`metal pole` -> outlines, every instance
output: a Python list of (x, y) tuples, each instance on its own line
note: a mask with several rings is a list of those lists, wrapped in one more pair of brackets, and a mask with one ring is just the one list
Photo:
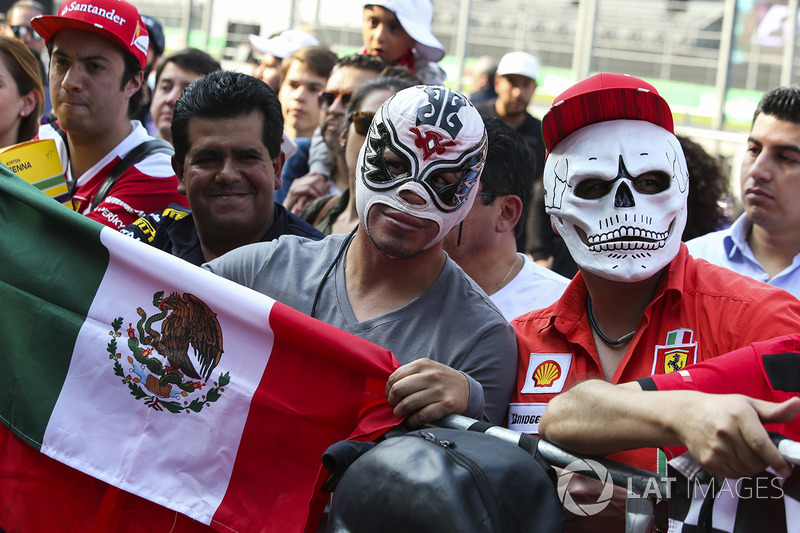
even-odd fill
[(204, 50), (208, 50), (210, 41), (210, 37), (212, 29), (212, 20), (213, 6), (214, 0), (207, 0), (207, 4), (204, 13), (204, 24), (203, 26), (205, 30), (204, 43)]
[(290, 4), (289, 19), (289, 23), (288, 27), (290, 28), (294, 28), (295, 26), (296, 8), (296, 1), (298, 0), (291, 0)]
[(794, 77), (794, 66), (796, 51), (797, 25), (798, 13), (798, 0), (788, 0), (788, 10), (787, 31), (785, 37), (781, 71), (780, 82), (781, 86), (786, 86), (791, 85)]
[(190, 46), (190, 39), (192, 23), (193, 5), (193, 0), (188, 0), (186, 5), (185, 24), (184, 22), (185, 42), (186, 40), (185, 46), (188, 47)]
[[(590, 458), (606, 467), (615, 485), (628, 488), (641, 495), (647, 490), (653, 491), (655, 486), (662, 495), (667, 493), (667, 484), (658, 474), (604, 458), (586, 456), (569, 452), (545, 440), (539, 439), (537, 447), (539, 452), (545, 460), (553, 466), (563, 468), (576, 461), (583, 459)], [(467, 430), (478, 421), (459, 415), (449, 415), (437, 421), (433, 425), (446, 428)], [(522, 433), (498, 426), (492, 426), (484, 432), (518, 446)], [(586, 471), (585, 475), (598, 479), (596, 473)]]
[(724, 124), (725, 118), (725, 108), (729, 78), (730, 63), (732, 51), (733, 36), (737, 9), (737, 0), (725, 0), (723, 15), (723, 20), (721, 32), (716, 81), (716, 93), (718, 106), (713, 119), (712, 124), (713, 129), (721, 130)]
[(463, 85), (462, 81), (465, 65), (468, 43), (468, 34), (471, 11), (472, 0), (461, 0), (460, 5), (458, 28), (457, 32), (456, 49), (455, 51), (458, 59), (458, 76), (456, 84), (457, 90), (461, 91)]
[(591, 60), (593, 48), (593, 38), (597, 14), (597, 0), (580, 0), (575, 35), (575, 43), (573, 48), (572, 69), (573, 75), (576, 80), (582, 80), (589, 76), (591, 68)]

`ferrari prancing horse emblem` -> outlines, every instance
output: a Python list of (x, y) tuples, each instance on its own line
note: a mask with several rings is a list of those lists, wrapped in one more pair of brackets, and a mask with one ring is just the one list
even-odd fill
[[(136, 310), (140, 318), (135, 326), (130, 322), (127, 331), (127, 346), (131, 353), (126, 359), (130, 366), (126, 372), (120, 362), (122, 354), (118, 352), (117, 339), (122, 336), (120, 329), (124, 321), (120, 316), (112, 322), (111, 340), (108, 344), (107, 350), (114, 363), (114, 371), (129, 388), (133, 396), (158, 411), (183, 412), (198, 412), (219, 399), (230, 379), (229, 372), (222, 374), (212, 383), (208, 383), (212, 373), (219, 363), (223, 353), (221, 328), (214, 312), (200, 299), (190, 293), (173, 293), (165, 299), (161, 290), (153, 296), (153, 304), (160, 312), (150, 316), (140, 307)], [(161, 322), (160, 331), (153, 329), (157, 322)], [(204, 392), (203, 387), (214, 385)]]

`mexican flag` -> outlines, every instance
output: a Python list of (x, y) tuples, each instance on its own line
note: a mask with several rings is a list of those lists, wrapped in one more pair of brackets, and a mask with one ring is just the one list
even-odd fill
[(398, 423), (383, 395), (387, 377), (399, 365), (389, 351), (303, 315), (271, 299), (127, 237), (73, 212), (0, 166), (0, 421), (0, 530), (11, 531), (189, 531), (213, 529), (219, 531), (313, 531), (323, 500), (318, 489), (324, 477), (320, 456), (329, 445), (345, 438), (370, 439)]

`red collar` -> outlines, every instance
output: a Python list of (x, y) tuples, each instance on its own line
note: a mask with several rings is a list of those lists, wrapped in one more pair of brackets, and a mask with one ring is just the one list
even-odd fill
[[(415, 72), (415, 62), (414, 58), (413, 49), (409, 49), (405, 55), (396, 63), (396, 66), (400, 66), (408, 68), (411, 72)], [(359, 53), (363, 55), (367, 53), (366, 47), (363, 47)]]

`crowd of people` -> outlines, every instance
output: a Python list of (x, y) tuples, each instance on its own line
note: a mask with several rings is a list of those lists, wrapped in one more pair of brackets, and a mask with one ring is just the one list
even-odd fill
[[(717, 161), (692, 140), (676, 134), (669, 104), (649, 82), (627, 75), (604, 72), (578, 82), (558, 96), (541, 120), (528, 112), (539, 74), (539, 59), (523, 50), (480, 59), (481, 86), (470, 96), (449, 88), (439, 63), (446, 50), (430, 30), (434, 4), (429, 0), (376, 0), (363, 3), (363, 48), (341, 58), (309, 32), (292, 29), (266, 37), (250, 35), (250, 45), (259, 60), (251, 73), (227, 71), (207, 52), (193, 48), (168, 51), (161, 23), (122, 0), (65, 3), (52, 15), (34, 0), (18, 0), (6, 14), (0, 48), (0, 148), (36, 139), (55, 142), (75, 211), (138, 240), (267, 295), (295, 309), (391, 350), (402, 365), (386, 383), (386, 399), (407, 428), (423, 427), (449, 414), (459, 414), (546, 438), (582, 454), (605, 455), (664, 475), (663, 448), (687, 450), (711, 473), (729, 477), (750, 476), (770, 467), (788, 478), (792, 470), (765, 432), (768, 427), (798, 440), (800, 362), (800, 206), (791, 195), (800, 176), (800, 86), (784, 86), (766, 92), (755, 113), (741, 167), (741, 215), (731, 220), (729, 180)], [(616, 493), (614, 505), (599, 517), (566, 516), (569, 531), (596, 530), (603, 519), (621, 532), (624, 494)], [(589, 482), (581, 490), (591, 497), (595, 488)]]

